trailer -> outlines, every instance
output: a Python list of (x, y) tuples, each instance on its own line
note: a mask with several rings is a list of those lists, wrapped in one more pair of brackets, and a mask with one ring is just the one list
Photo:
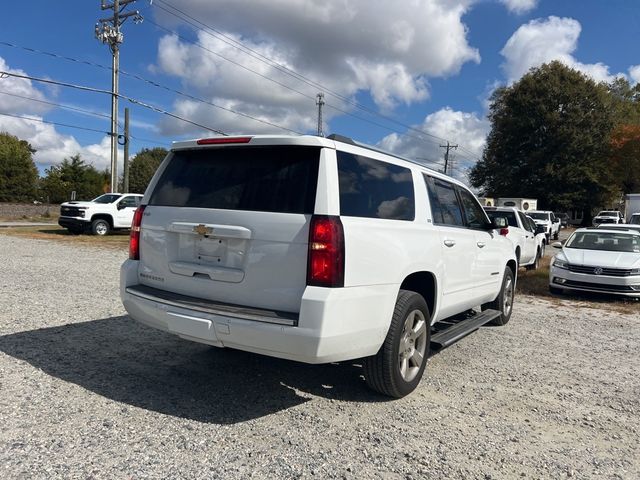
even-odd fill
[(537, 210), (537, 199), (525, 198), (498, 198), (497, 201), (496, 206), (501, 207), (514, 207), (521, 210), (525, 212), (532, 210)]
[(629, 194), (625, 195), (624, 214), (626, 221), (630, 218), (632, 214), (636, 213), (640, 213), (640, 193), (633, 194)]

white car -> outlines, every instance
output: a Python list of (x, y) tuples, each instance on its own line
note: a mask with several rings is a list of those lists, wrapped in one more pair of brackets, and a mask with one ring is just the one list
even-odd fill
[(597, 226), (601, 224), (617, 224), (624, 223), (624, 218), (619, 211), (600, 211), (593, 219), (593, 225)]
[(550, 292), (559, 294), (568, 291), (601, 292), (632, 297), (640, 297), (640, 233), (631, 229), (583, 228), (575, 231), (563, 246), (558, 242), (551, 245), (562, 250), (554, 258), (551, 264), (549, 279)]
[[(431, 343), (447, 346), (488, 322), (500, 325), (507, 323), (512, 312), (517, 266), (511, 242), (495, 232), (507, 222), (490, 222), (476, 197), (460, 182), (411, 161), (360, 145), (343, 137), (291, 136), (215, 137), (176, 143), (151, 180), (133, 223), (129, 258), (121, 268), (121, 299), (130, 316), (144, 324), (193, 341), (309, 363), (325, 363), (363, 358), (365, 380), (370, 387), (389, 396), (401, 397), (415, 389), (423, 373)], [(450, 328), (431, 334), (431, 325), (461, 313), (466, 316)], [(465, 315), (475, 306), (485, 310), (474, 315)]]
[(108, 193), (100, 196), (90, 201), (69, 201), (61, 204), (60, 213), (58, 224), (74, 234), (78, 234), (91, 231), (94, 235), (108, 235), (112, 230), (125, 229), (130, 229), (134, 214), (142, 199), (142, 194), (132, 194)]
[(506, 218), (509, 227), (500, 230), (500, 234), (506, 236), (514, 244), (514, 252), (518, 261), (518, 265), (526, 267), (530, 271), (538, 268), (540, 259), (544, 256), (545, 238), (544, 232), (538, 233), (535, 223), (525, 213), (518, 209), (513, 207), (483, 207), (490, 219), (499, 218)]

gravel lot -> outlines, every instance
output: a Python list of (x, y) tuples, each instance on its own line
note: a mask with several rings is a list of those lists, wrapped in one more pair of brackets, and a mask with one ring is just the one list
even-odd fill
[(576, 305), (571, 299), (547, 301), (519, 296), (511, 322), (503, 328), (485, 328), (432, 357), (419, 389), (404, 400), (389, 401), (368, 391), (355, 364), (310, 366), (191, 343), (136, 324), (126, 317), (118, 296), (118, 269), (127, 252), (0, 236), (0, 478), (381, 478), (385, 479), (452, 478), (640, 478), (640, 384), (639, 373), (640, 318)]

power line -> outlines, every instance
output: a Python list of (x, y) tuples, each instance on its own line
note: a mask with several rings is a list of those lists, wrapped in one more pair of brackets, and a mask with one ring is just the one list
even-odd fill
[[(90, 87), (64, 82), (13, 73), (4, 71), (0, 71), (0, 79), (6, 78), (10, 76), (18, 78), (28, 79), (34, 81), (62, 86), (91, 92), (112, 95), (112, 92), (102, 89)], [(226, 136), (227, 134), (219, 130), (192, 121), (162, 109), (158, 107), (121, 94), (117, 94), (118, 97), (126, 100), (132, 103), (162, 114), (172, 117), (206, 130)]]
[(33, 121), (41, 123), (48, 124), (65, 127), (94, 132), (101, 133), (106, 135), (110, 135), (110, 132), (105, 130), (101, 130), (85, 127), (63, 123), (43, 120), (43, 119), (26, 116), (22, 115), (18, 115), (5, 112), (0, 112), (0, 115), (22, 119)]
[[(119, 70), (120, 74), (144, 82), (157, 88), (163, 89), (184, 97), (228, 112), (261, 123), (283, 130), (300, 135), (301, 133), (295, 130), (261, 119), (257, 118), (245, 113), (226, 107), (217, 104), (195, 96), (164, 85), (134, 73), (123, 70)], [(60, 59), (76, 63), (103, 69), (110, 70), (110, 67), (102, 64), (82, 60), (55, 53), (18, 45), (7, 42), (0, 41), (0, 45), (21, 49), (33, 53), (49, 56), (53, 58)], [(147, 21), (161, 28), (164, 28), (151, 21)], [(214, 54), (216, 53), (203, 47), (206, 50)], [(181, 37), (185, 42), (190, 40)], [(309, 99), (314, 100), (314, 97), (308, 96)], [(239, 64), (237, 65), (246, 68)]]
[[(110, 135), (110, 131), (105, 130), (93, 129), (88, 127), (84, 127), (76, 125), (58, 122), (50, 121), (45, 120), (40, 118), (21, 115), (13, 114), (5, 112), (0, 112), (0, 115), (21, 119), (32, 121), (45, 124), (49, 124), (57, 126), (72, 128), (82, 130)], [(167, 146), (168, 143), (157, 142), (157, 141), (137, 136), (130, 135), (130, 137), (141, 142), (145, 142), (150, 143), (161, 146)], [(108, 115), (107, 118), (111, 118)]]
[[(447, 141), (447, 139), (442, 138), (406, 124), (388, 116), (384, 115), (334, 91), (319, 83), (314, 81), (290, 68), (285, 66), (262, 54), (214, 28), (197, 19), (174, 6), (165, 0), (156, 0), (156, 4), (152, 5), (179, 19), (201, 31), (220, 40), (225, 43), (258, 60), (269, 65), (274, 68), (314, 88), (320, 89), (345, 102), (372, 115), (374, 115), (402, 126), (402, 127), (442, 142)], [(158, 3), (166, 5), (181, 15), (179, 15), (159, 5)], [(207, 32), (203, 27), (216, 33)]]
[[(297, 134), (301, 134), (300, 132), (269, 122), (235, 110), (224, 107), (195, 96), (164, 85), (134, 73), (123, 70), (119, 70), (122, 75), (135, 79), (195, 101), (228, 111), (235, 114)], [(232, 64), (305, 97), (315, 101), (315, 97), (311, 96), (249, 68), (181, 35), (150, 20), (145, 20), (158, 28), (176, 36), (181, 40), (220, 58)], [(109, 70), (108, 66), (94, 62), (87, 61), (55, 53), (18, 45), (0, 40), (0, 45), (11, 47), (38, 54), (98, 68)], [(425, 141), (425, 138), (416, 136), (406, 132), (401, 132), (396, 129), (340, 108), (329, 103), (325, 103), (326, 107), (353, 118), (404, 136), (420, 141)], [(460, 149), (467, 152), (471, 158), (478, 160), (480, 159), (462, 146)], [(425, 133), (419, 129), (418, 133)]]
[[(278, 125), (226, 107), (221, 106), (198, 97), (164, 85), (134, 73), (123, 70), (119, 70), (122, 75), (135, 79), (195, 101), (215, 107), (246, 118), (297, 134), (301, 134), (300, 132)], [(316, 100), (316, 98), (269, 77), (224, 56), (210, 49), (150, 20), (145, 20), (158, 28), (176, 36), (181, 40), (191, 44), (234, 65), (261, 77), (280, 86), (311, 100)], [(84, 60), (38, 49), (19, 45), (4, 41), (0, 41), (0, 45), (23, 50), (32, 53), (49, 56), (58, 59), (103, 69), (110, 70), (108, 66), (98, 63)], [(407, 137), (420, 141), (430, 140), (403, 132), (388, 126), (340, 108), (329, 103), (325, 103), (326, 107), (356, 119)], [(415, 129), (395, 120), (390, 120), (411, 131), (415, 131), (423, 135), (429, 135), (434, 138), (444, 140), (440, 137), (429, 134), (419, 129)], [(460, 150), (467, 153), (469, 158), (479, 161), (479, 157), (463, 146), (459, 146)], [(231, 37), (218, 33), (232, 41), (238, 43)], [(375, 113), (379, 117), (387, 119), (388, 117)], [(192, 24), (201, 31), (202, 29)], [(255, 51), (256, 55), (262, 55)], [(250, 47), (244, 47), (250, 50)]]
[(0, 94), (39, 103), (57, 107), (76, 112), (82, 113), (88, 115), (110, 119), (110, 115), (103, 114), (96, 112), (66, 105), (25, 96), (17, 94), (4, 91), (0, 91)]

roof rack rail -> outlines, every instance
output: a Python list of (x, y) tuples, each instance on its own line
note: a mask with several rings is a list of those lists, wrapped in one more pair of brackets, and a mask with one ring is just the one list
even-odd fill
[(421, 162), (394, 153), (383, 149), (366, 144), (355, 141), (351, 138), (338, 134), (333, 133), (325, 138), (356, 146), (373, 151), (379, 153), (391, 156), (395, 158), (415, 164), (428, 169), (432, 171), (437, 172), (437, 171)]

